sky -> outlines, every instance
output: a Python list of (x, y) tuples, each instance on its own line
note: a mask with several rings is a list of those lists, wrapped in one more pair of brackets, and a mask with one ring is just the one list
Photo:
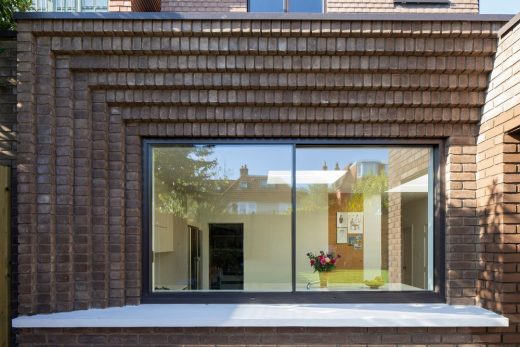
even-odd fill
[[(253, 145), (235, 146), (220, 145), (215, 147), (212, 158), (218, 160), (219, 166), (229, 179), (235, 179), (239, 177), (239, 168), (244, 164), (248, 166), (249, 174), (254, 175), (267, 175), (268, 171), (272, 170), (277, 171), (287, 171), (291, 170), (292, 164), (292, 148), (288, 145), (281, 145), (257, 146)], [(388, 162), (388, 148), (381, 147), (375, 148), (358, 147), (354, 148), (301, 148), (296, 151), (297, 170), (321, 170), (325, 162), (331, 171), (337, 162), (342, 170), (347, 164), (359, 161), (376, 161), (386, 163)]]
[(480, 0), (480, 14), (516, 14), (520, 12), (520, 0)]

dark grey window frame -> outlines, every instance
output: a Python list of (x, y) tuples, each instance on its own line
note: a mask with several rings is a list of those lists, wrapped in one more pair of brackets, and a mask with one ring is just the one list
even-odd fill
[[(290, 11), (289, 4), (289, 2), (292, 0), (281, 0), (284, 4), (284, 11), (282, 12), (273, 12), (276, 13), (302, 13), (300, 12), (294, 12)], [(313, 13), (326, 13), (327, 4), (327, 0), (320, 0), (322, 3), (322, 11), (320, 12), (310, 12)], [(248, 13), (252, 11), (250, 11), (250, 1), (252, 0), (247, 0), (247, 11)], [(256, 12), (251, 12), (253, 13), (255, 13)]]
[[(342, 140), (330, 139), (282, 139), (266, 140), (244, 139), (214, 139), (210, 138), (190, 139), (158, 139), (146, 138), (142, 140), (143, 155), (142, 208), (142, 280), (141, 303), (191, 303), (196, 304), (219, 303), (445, 303), (445, 213), (444, 178), (445, 164), (444, 141), (435, 139), (404, 140), (398, 139), (348, 139)], [(151, 243), (152, 231), (150, 218), (152, 193), (151, 186), (152, 175), (151, 156), (152, 147), (159, 146), (184, 145), (216, 145), (220, 144), (255, 145), (279, 145), (283, 144), (292, 145), (293, 149), (293, 167), (295, 167), (297, 146), (321, 146), (325, 147), (333, 145), (358, 146), (400, 146), (427, 147), (433, 150), (433, 161), (434, 183), (433, 191), (434, 209), (434, 291), (426, 291), (373, 292), (367, 291), (324, 292), (309, 292), (295, 291), (296, 274), (295, 263), (296, 241), (295, 212), (293, 208), (291, 229), (292, 239), (292, 274), (293, 292), (197, 292), (157, 293), (152, 291), (152, 260)], [(293, 188), (292, 200), (294, 206), (296, 194)], [(293, 187), (295, 182), (293, 174)]]

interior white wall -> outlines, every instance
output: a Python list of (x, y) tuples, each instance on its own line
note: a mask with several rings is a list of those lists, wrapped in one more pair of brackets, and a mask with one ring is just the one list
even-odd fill
[(328, 191), (321, 194), (317, 194), (313, 197), (315, 200), (315, 205), (323, 208), (312, 211), (297, 211), (296, 216), (296, 272), (296, 282), (306, 284), (308, 281), (307, 276), (300, 276), (304, 273), (308, 274), (313, 273), (313, 269), (309, 266), (309, 258), (305, 255), (309, 252), (317, 253), (321, 250), (326, 251), (329, 249), (328, 238)]
[(382, 250), (381, 227), (381, 194), (374, 194), (372, 195), (364, 195), (363, 201), (364, 223), (364, 239), (363, 260), (364, 270), (363, 275), (365, 280), (370, 280), (378, 276), (382, 276)]
[[(167, 287), (173, 289), (181, 289), (187, 286), (188, 282), (188, 245), (189, 239), (188, 226), (186, 220), (171, 214), (161, 213), (156, 213), (154, 223), (154, 225), (162, 225), (165, 228), (157, 229), (154, 233), (154, 276), (154, 287)], [(164, 233), (169, 234), (158, 237), (160, 233)]]
[(244, 260), (244, 291), (288, 291), (292, 290), (291, 281), (291, 214), (273, 215), (250, 214), (246, 215), (230, 214), (220, 214), (218, 215), (207, 215), (204, 220), (193, 221), (193, 225), (202, 230), (202, 283), (203, 289), (209, 289), (209, 224), (216, 224), (239, 223), (243, 225), (244, 238), (243, 242)]

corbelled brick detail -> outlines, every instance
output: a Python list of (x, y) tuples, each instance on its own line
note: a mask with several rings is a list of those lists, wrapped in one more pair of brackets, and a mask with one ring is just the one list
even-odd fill
[[(19, 121), (23, 145), (19, 163), (20, 245), (25, 250), (20, 256), (20, 313), (31, 313), (139, 303), (141, 279), (140, 265), (141, 223), (141, 138), (146, 136), (251, 138), (292, 137), (449, 138), (450, 158), (461, 153), (471, 155), (478, 129), (479, 109), (483, 105), (487, 74), (491, 69), (496, 40), (494, 32), (502, 23), (302, 21), (296, 27), (292, 21), (104, 21), (102, 27), (95, 21), (49, 21), (20, 22)], [(475, 182), (475, 171), (457, 172), (462, 163), (448, 158), (448, 178), (462, 184), (447, 190), (448, 215), (457, 218), (473, 210), (469, 202), (461, 205), (460, 199), (474, 199), (462, 182)], [(459, 289), (447, 299), (453, 303), (470, 303), (474, 301), (475, 278), (448, 277), (448, 285)], [(466, 263), (446, 263), (456, 271), (477, 268), (474, 248), (467, 250)], [(454, 226), (448, 218), (447, 235), (456, 230), (474, 235), (474, 225)], [(465, 239), (459, 238), (447, 247), (448, 251), (456, 244), (465, 245)]]
[[(418, 21), (414, 22), (385, 21), (155, 20), (127, 20), (55, 20), (21, 21), (18, 26), (18, 99), (19, 155), (18, 159), (19, 235), (19, 312), (28, 314), (140, 303), (141, 288), (142, 190), (142, 139), (146, 137), (201, 138), (354, 138), (445, 139), (445, 189), (438, 193), (445, 195), (446, 272), (447, 302), (473, 304), (477, 298), (476, 287), (481, 252), (477, 206), (476, 156), (480, 114), (497, 44), (496, 32), (503, 22)], [(239, 334), (216, 329), (199, 329), (196, 339), (182, 338), (196, 330), (102, 330), (19, 330), (21, 346), (53, 344), (72, 345), (100, 343), (121, 345), (142, 344), (291, 344), (306, 343), (406, 345), (516, 345), (517, 325), (504, 329), (352, 329), (326, 330), (317, 342), (315, 329), (268, 331), (264, 340), (261, 330), (241, 329)], [(129, 336), (138, 342), (110, 341), (112, 335)]]

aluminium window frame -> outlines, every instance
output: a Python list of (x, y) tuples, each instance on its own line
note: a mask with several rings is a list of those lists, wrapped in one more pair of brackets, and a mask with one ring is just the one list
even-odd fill
[[(327, 0), (320, 0), (322, 3), (322, 11), (320, 12), (294, 12), (290, 11), (289, 4), (291, 0), (280, 0), (283, 1), (283, 12), (268, 12), (271, 13), (311, 13), (320, 14), (327, 13)], [(259, 12), (251, 12), (250, 9), (250, 1), (252, 0), (247, 0), (247, 13), (261, 13)]]
[[(446, 303), (445, 264), (445, 199), (444, 192), (445, 160), (444, 141), (437, 139), (309, 139), (302, 138), (294, 139), (282, 138), (278, 139), (212, 138), (142, 138), (142, 232), (141, 303), (203, 304), (214, 303), (286, 304), (379, 303)], [(187, 291), (171, 292), (152, 292), (152, 257), (151, 244), (153, 229), (151, 223), (152, 203), (152, 148), (159, 146), (186, 145), (292, 145), (292, 168), (296, 167), (296, 147), (364, 146), (371, 147), (381, 146), (396, 147), (426, 147), (432, 149), (433, 173), (433, 247), (434, 251), (433, 270), (434, 289), (430, 291), (335, 291), (328, 292), (318, 291), (297, 291), (295, 286), (296, 280), (296, 211), (292, 208), (291, 221), (291, 239), (292, 280), (293, 288), (291, 292), (228, 292), (224, 291), (206, 292)], [(296, 204), (295, 175), (292, 174), (292, 206)]]

